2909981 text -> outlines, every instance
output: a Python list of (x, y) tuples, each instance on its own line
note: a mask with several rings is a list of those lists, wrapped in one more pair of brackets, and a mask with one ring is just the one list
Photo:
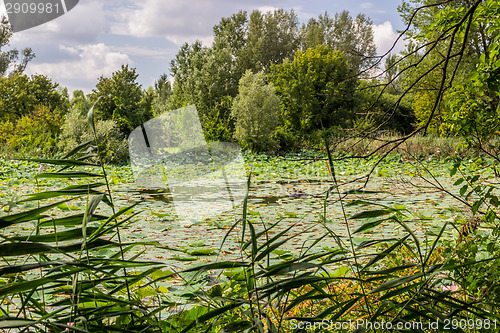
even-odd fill
[(59, 3), (42, 2), (38, 3), (5, 3), (7, 14), (37, 14), (35, 13), (42, 14), (46, 14), (59, 13), (61, 9)]

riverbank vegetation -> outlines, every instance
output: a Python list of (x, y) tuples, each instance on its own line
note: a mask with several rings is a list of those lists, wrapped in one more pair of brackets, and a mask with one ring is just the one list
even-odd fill
[[(214, 26), (214, 43), (208, 47), (199, 42), (182, 46), (171, 65), (172, 82), (165, 74), (147, 91), (138, 85), (136, 69), (124, 65), (109, 78), (103, 77), (89, 96), (75, 90), (73, 96), (46, 77), (21, 74), (32, 54), (27, 50), (21, 64), (9, 63), (18, 71), (0, 79), (0, 128), (1, 159), (0, 170), (0, 257), (0, 329), (12, 332), (300, 332), (342, 331), (487, 332), (500, 327), (498, 267), (500, 263), (499, 191), (500, 5), (494, 0), (438, 1), (404, 0), (399, 9), (408, 27), (401, 35), (409, 41), (405, 52), (376, 57), (370, 19), (362, 14), (354, 18), (346, 12), (313, 18), (301, 25), (294, 11), (236, 13)], [(207, 141), (237, 142), (245, 149), (242, 160), (247, 173), (245, 198), (233, 210), (194, 221), (180, 217), (172, 206), (176, 194), (167, 189), (137, 188), (127, 157), (127, 136), (145, 121), (182, 107), (195, 104)]]

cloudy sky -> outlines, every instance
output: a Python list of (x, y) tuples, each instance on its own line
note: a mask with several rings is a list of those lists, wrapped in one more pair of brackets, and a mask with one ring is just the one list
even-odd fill
[[(212, 28), (223, 17), (227, 17), (241, 10), (251, 11), (257, 9), (266, 11), (281, 8), (287, 10), (294, 9), (302, 23), (312, 17), (316, 17), (326, 11), (331, 15), (346, 9), (353, 16), (363, 12), (374, 20), (375, 41), (379, 53), (385, 53), (392, 45), (397, 36), (396, 31), (404, 28), (396, 8), (402, 0), (218, 0), (80, 0), (79, 4), (65, 15), (43, 25), (17, 33), (12, 37), (11, 46), (20, 49), (30, 46), (37, 56), (29, 65), (27, 70), (28, 74), (38, 73), (47, 75), (62, 86), (68, 87), (70, 92), (76, 89), (82, 89), (87, 93), (91, 91), (100, 76), (109, 76), (123, 64), (128, 64), (136, 68), (143, 88), (153, 85), (154, 81), (163, 73), (169, 74), (169, 65), (181, 45), (186, 42), (191, 43), (198, 39), (206, 45), (211, 44)], [(1, 15), (5, 13), (5, 7), (1, 3), (0, 8)]]

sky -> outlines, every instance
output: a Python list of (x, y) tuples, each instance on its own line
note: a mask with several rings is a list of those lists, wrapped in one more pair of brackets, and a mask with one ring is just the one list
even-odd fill
[[(26, 74), (44, 74), (71, 92), (78, 89), (90, 94), (101, 76), (109, 77), (124, 64), (134, 67), (139, 75), (138, 80), (144, 89), (149, 88), (164, 72), (170, 76), (170, 63), (181, 45), (199, 40), (205, 45), (210, 45), (212, 41), (212, 27), (218, 23), (222, 17), (228, 17), (240, 10), (252, 11), (256, 9), (268, 11), (280, 8), (295, 11), (301, 23), (326, 12), (331, 16), (346, 9), (353, 17), (362, 12), (374, 21), (374, 37), (378, 54), (384, 54), (392, 46), (398, 35), (397, 30), (405, 29), (396, 8), (402, 0), (224, 0), (81, 0), (76, 7), (59, 18), (34, 28), (15, 33), (9, 46), (19, 49), (30, 47), (37, 56), (27, 67)], [(5, 15), (5, 7), (0, 0), (0, 15)], [(399, 44), (395, 51), (400, 51), (403, 46)]]

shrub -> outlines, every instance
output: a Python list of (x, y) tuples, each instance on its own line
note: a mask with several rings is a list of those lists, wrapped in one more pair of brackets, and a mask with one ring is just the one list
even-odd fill
[(36, 156), (49, 154), (54, 152), (57, 147), (57, 137), (60, 131), (59, 125), (62, 121), (63, 117), (58, 109), (52, 110), (48, 107), (39, 104), (30, 114), (25, 115), (14, 121), (6, 120), (0, 124), (0, 141), (6, 152), (19, 154), (25, 156)]
[[(128, 146), (127, 141), (124, 135), (120, 130), (116, 122), (112, 120), (97, 120), (95, 125), (98, 142), (100, 143), (104, 161), (108, 163), (120, 163), (128, 157)], [(62, 126), (62, 132), (59, 138), (59, 147), (65, 151), (71, 150), (81, 144), (89, 141), (93, 139), (93, 135), (90, 128), (86, 117), (80, 109), (74, 108), (65, 116), (65, 120)]]

